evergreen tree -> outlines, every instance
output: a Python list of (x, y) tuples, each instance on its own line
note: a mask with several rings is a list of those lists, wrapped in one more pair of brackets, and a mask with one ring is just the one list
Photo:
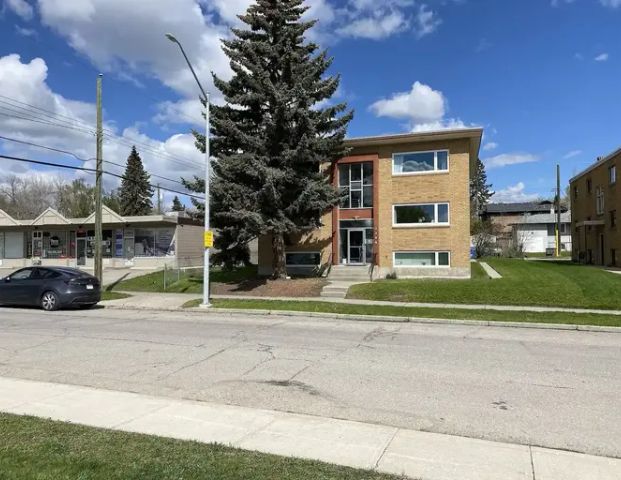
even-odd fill
[(104, 192), (102, 200), (102, 203), (106, 206), (111, 209), (115, 212), (120, 214), (121, 210), (120, 196), (118, 190), (112, 190), (109, 192)]
[[(314, 43), (305, 41), (304, 35), (314, 25), (315, 21), (302, 21), (301, 17), (307, 9), (301, 0), (257, 0), (240, 19), (247, 27), (233, 29), (234, 38), (223, 41), (223, 48), (229, 59), (234, 75), (228, 82), (214, 75), (214, 83), (223, 94), (227, 103), (223, 106), (212, 106), (212, 153), (218, 160), (213, 162), (214, 175), (212, 179), (211, 198), (212, 221), (224, 243), (229, 239), (242, 246), (258, 235), (271, 235), (272, 241), (274, 278), (285, 278), (285, 240), (320, 227), (322, 214), (340, 201), (340, 196), (320, 167), (343, 156), (346, 152), (343, 142), (347, 125), (353, 116), (344, 103), (322, 107), (323, 102), (331, 98), (339, 85), (340, 77), (325, 75), (333, 60)], [(196, 178), (185, 185), (197, 191), (204, 191), (204, 183)], [(195, 132), (198, 148), (204, 151), (204, 137)], [(200, 213), (201, 205), (194, 203)]]
[(492, 185), (487, 183), (487, 177), (484, 164), (478, 157), (477, 160), (475, 170), (470, 181), (470, 191), (471, 213), (472, 216), (478, 218), (491, 197), (495, 193), (491, 190)]
[(153, 209), (152, 198), (154, 191), (150, 184), (150, 176), (145, 170), (141, 159), (135, 147), (134, 146), (128, 158), (126, 168), (119, 192), (120, 202), (120, 214), (124, 216), (141, 215), (150, 215)]
[(177, 195), (173, 198), (172, 207), (172, 211), (177, 212), (185, 211), (185, 205), (182, 204)]

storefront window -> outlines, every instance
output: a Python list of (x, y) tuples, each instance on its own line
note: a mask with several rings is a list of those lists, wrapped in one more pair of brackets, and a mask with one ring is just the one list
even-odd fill
[(136, 229), (134, 235), (134, 255), (138, 257), (143, 256), (151, 256), (156, 257), (174, 254), (174, 236), (175, 230), (172, 228), (161, 228), (157, 229)]

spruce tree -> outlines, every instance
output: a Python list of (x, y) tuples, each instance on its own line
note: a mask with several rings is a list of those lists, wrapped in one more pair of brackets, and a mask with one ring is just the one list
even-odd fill
[[(213, 226), (219, 230), (221, 241), (233, 249), (260, 235), (269, 235), (272, 239), (273, 261), (273, 277), (285, 278), (285, 239), (319, 228), (322, 214), (339, 202), (341, 197), (320, 165), (339, 159), (347, 152), (342, 142), (352, 114), (344, 103), (322, 106), (333, 96), (341, 77), (325, 75), (333, 60), (315, 44), (306, 41), (304, 35), (314, 25), (315, 21), (302, 21), (301, 17), (307, 9), (301, 0), (257, 0), (240, 19), (246, 27), (233, 29), (233, 38), (223, 41), (223, 50), (229, 58), (234, 75), (228, 82), (214, 75), (214, 84), (224, 95), (226, 105), (212, 107), (211, 123), (213, 163), (211, 210)], [(185, 184), (190, 188), (204, 191), (204, 182), (197, 178)], [(204, 152), (204, 136), (195, 132), (198, 148)]]
[(127, 165), (119, 191), (120, 209), (120, 214), (124, 216), (131, 216), (150, 215), (153, 209), (152, 198), (154, 191), (150, 184), (150, 176), (144, 168), (142, 161), (134, 145), (127, 161)]
[(484, 164), (478, 157), (477, 159), (475, 170), (471, 178), (470, 183), (471, 216), (478, 218), (491, 197), (495, 193), (491, 190), (492, 185), (487, 183), (487, 177)]
[(173, 198), (172, 205), (172, 211), (174, 212), (178, 212), (185, 211), (185, 207), (181, 202), (177, 195)]

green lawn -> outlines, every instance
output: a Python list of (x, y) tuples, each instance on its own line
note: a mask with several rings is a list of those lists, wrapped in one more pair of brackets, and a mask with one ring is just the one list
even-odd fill
[[(203, 273), (200, 268), (181, 272), (179, 276), (176, 271), (171, 270), (163, 271), (159, 271), (125, 280), (107, 287), (108, 290), (135, 291), (182, 293), (201, 293), (203, 288)], [(226, 271), (219, 269), (212, 269), (210, 272), (210, 281), (216, 283), (237, 283), (257, 276), (257, 266), (241, 267), (231, 271)], [(164, 283), (166, 275), (166, 289)]]
[[(364, 316), (369, 315), (448, 319), (497, 321), (526, 322), (532, 323), (571, 324), (621, 327), (621, 316), (601, 314), (579, 314), (555, 312), (546, 313), (519, 311), (508, 312), (488, 310), (478, 310), (412, 307), (369, 305), (357, 305), (316, 301), (290, 301), (268, 300), (232, 299), (214, 299), (212, 302), (215, 307), (226, 308), (256, 309), (351, 314)], [(198, 306), (202, 300), (197, 299), (186, 302), (184, 307), (189, 308)]]
[(159, 437), (112, 431), (29, 417), (0, 414), (0, 479), (75, 480), (143, 480), (183, 480), (208, 479), (223, 480), (394, 480), (398, 477), (317, 462), (282, 457), (240, 450), (218, 445), (168, 439)]
[(101, 295), (101, 299), (102, 301), (109, 300), (115, 300), (124, 298), (128, 298), (130, 295), (123, 293), (103, 290)]
[(607, 309), (621, 309), (621, 275), (612, 274), (596, 267), (573, 264), (565, 261), (528, 261), (517, 259), (489, 258), (485, 260), (502, 275), (502, 279), (490, 280), (478, 264), (472, 264), (472, 278), (468, 280), (383, 280), (368, 284), (355, 285), (349, 290), (348, 297), (353, 298), (407, 302), (458, 303), (483, 304), (552, 306)]

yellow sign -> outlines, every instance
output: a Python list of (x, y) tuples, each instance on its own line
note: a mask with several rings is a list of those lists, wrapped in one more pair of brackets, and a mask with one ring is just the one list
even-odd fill
[(204, 247), (207, 248), (212, 248), (213, 246), (213, 231), (205, 231), (204, 234)]

